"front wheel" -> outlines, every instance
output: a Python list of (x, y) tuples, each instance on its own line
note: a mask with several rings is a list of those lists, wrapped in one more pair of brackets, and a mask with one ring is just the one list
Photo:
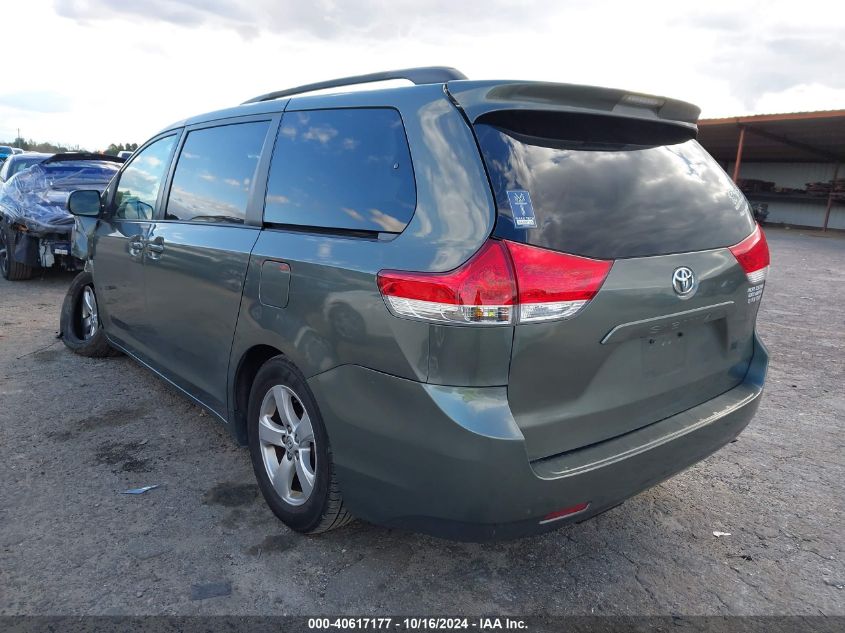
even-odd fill
[(60, 323), (60, 331), (63, 342), (71, 350), (80, 355), (90, 357), (109, 357), (120, 353), (109, 345), (99, 317), (99, 311), (96, 294), (91, 273), (87, 272), (80, 272), (73, 280), (66, 294), (62, 307)]
[(301, 373), (281, 356), (268, 360), (259, 371), (252, 385), (248, 410), (248, 427), (249, 445), (254, 471), (264, 498), (277, 517), (294, 531), (310, 534), (324, 532), (347, 524), (353, 519), (344, 506), (334, 472), (329, 441), (316, 401)]

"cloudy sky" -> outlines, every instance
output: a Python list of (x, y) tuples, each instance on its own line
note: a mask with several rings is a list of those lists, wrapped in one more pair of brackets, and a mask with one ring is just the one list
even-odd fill
[(1, 35), (5, 71), (0, 79), (0, 139), (11, 140), (19, 127), (24, 137), (98, 149), (112, 142), (141, 142), (167, 124), (190, 115), (235, 104), (263, 92), (332, 77), (420, 65), (453, 65), (473, 79), (515, 78), (604, 85), (678, 97), (698, 104), (708, 116), (845, 108), (845, 3), (832, 0), (777, 1), (711, 0), (704, 2), (666, 1), (534, 0), (239, 0), (20, 0), (3, 2)]

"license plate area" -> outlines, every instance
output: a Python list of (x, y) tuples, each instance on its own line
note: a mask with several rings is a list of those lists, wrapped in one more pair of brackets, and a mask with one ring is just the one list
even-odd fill
[(642, 361), (644, 373), (648, 376), (656, 376), (666, 374), (684, 368), (687, 362), (689, 336), (682, 330), (678, 330), (669, 333), (649, 336), (641, 339)]

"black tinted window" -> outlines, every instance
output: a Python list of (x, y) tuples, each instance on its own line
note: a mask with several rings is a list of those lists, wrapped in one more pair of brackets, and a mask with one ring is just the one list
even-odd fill
[(391, 109), (351, 109), (285, 113), (278, 136), (270, 170), (264, 216), (265, 222), (308, 226), (386, 232), (402, 232), (412, 216), (416, 205), (416, 192), (408, 144), (399, 112)]
[[(602, 138), (598, 144), (582, 138), (573, 141), (543, 139), (480, 123), (476, 131), (493, 186), (499, 215), (495, 232), (500, 236), (561, 251), (591, 257), (613, 259), (703, 250), (736, 244), (752, 232), (753, 224), (746, 200), (719, 166), (696, 141), (649, 147), (625, 145), (630, 139), (624, 139), (614, 147), (614, 138)], [(511, 203), (518, 209), (515, 221)]]
[(201, 129), (189, 133), (181, 151), (173, 179), (166, 210), (165, 219), (173, 220), (240, 223), (244, 221), (249, 191), (269, 125), (268, 121), (261, 121)]

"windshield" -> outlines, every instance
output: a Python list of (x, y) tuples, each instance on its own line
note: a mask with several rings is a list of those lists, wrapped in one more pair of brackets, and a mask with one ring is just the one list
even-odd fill
[[(496, 233), (503, 237), (583, 256), (610, 259), (647, 256), (711, 249), (736, 244), (752, 232), (753, 223), (746, 200), (718, 165), (696, 141), (653, 146), (613, 144), (612, 139), (602, 139), (600, 144), (581, 139), (576, 143), (525, 136), (487, 124), (477, 124), (475, 128), (494, 191), (498, 213)], [(515, 221), (512, 203), (517, 207), (517, 217)]]

